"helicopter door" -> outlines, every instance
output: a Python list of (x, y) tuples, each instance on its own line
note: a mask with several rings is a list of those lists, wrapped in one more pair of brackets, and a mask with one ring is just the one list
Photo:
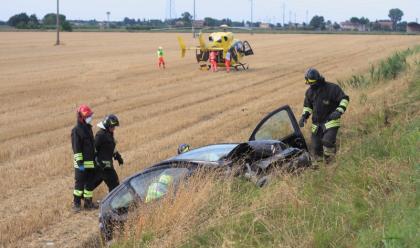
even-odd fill
[(249, 140), (251, 141), (258, 140), (279, 140), (292, 147), (308, 150), (304, 137), (298, 125), (295, 117), (289, 105), (285, 105), (272, 112), (265, 117), (257, 126), (253, 132)]
[(246, 56), (254, 55), (254, 53), (250, 45), (247, 41), (244, 41), (243, 43), (245, 57)]

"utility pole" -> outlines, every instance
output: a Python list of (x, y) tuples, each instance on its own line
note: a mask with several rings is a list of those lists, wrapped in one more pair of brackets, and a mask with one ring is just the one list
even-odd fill
[(292, 16), (292, 12), (290, 9), (289, 14), (289, 25), (291, 24), (292, 18), (291, 20)]
[(250, 26), (251, 34), (253, 34), (253, 0), (249, 0), (251, 1), (251, 22)]
[(172, 18), (172, 0), (169, 0), (169, 20), (173, 19)]
[(112, 14), (108, 11), (106, 12), (107, 16), (107, 27), (109, 30), (110, 27), (110, 23), (109, 25), (110, 21), (110, 14)]
[(194, 1), (193, 6), (194, 4), (193, 8), (194, 6), (194, 13), (192, 25), (191, 24), (193, 35), (194, 40), (195, 38), (195, 25), (194, 27), (195, 23), (195, 0)]
[(282, 24), (284, 29), (285, 21), (285, 10), (286, 6), (284, 2), (283, 5), (283, 19)]
[(60, 39), (59, 35), (60, 29), (59, 11), (59, 0), (57, 0), (57, 7), (56, 22), (56, 31), (57, 35), (56, 40), (56, 44), (55, 44), (56, 46), (60, 45)]

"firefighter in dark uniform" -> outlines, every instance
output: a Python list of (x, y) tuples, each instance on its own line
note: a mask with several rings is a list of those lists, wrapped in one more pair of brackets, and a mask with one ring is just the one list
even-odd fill
[(349, 98), (337, 84), (326, 82), (323, 76), (314, 68), (310, 68), (305, 75), (306, 84), (310, 85), (309, 89), (306, 91), (302, 116), (299, 122), (299, 126), (303, 128), (308, 119), (312, 114), (312, 146), (315, 157), (315, 161), (318, 162), (324, 158), (325, 162), (328, 163), (333, 159), (336, 152), (336, 138), (340, 125), (340, 119), (347, 109), (349, 102)]
[(94, 165), (94, 156), (95, 152), (94, 143), (94, 139), (91, 125), (93, 114), (92, 110), (86, 105), (81, 105), (77, 111), (77, 124), (72, 130), (71, 135), (72, 147), (74, 155), (75, 186), (73, 193), (74, 197), (73, 206), (74, 211), (79, 212), (81, 209), (81, 200), (84, 199), (84, 208), (90, 210), (98, 207), (92, 202), (95, 176)]
[(95, 157), (96, 165), (96, 171), (95, 188), (104, 180), (110, 192), (119, 185), (119, 179), (113, 165), (113, 159), (117, 160), (120, 166), (123, 165), (124, 162), (120, 154), (116, 149), (116, 143), (114, 137), (114, 133), (115, 127), (119, 126), (119, 122), (118, 117), (112, 114), (107, 116), (98, 124), (99, 130), (95, 136), (95, 147), (97, 152)]

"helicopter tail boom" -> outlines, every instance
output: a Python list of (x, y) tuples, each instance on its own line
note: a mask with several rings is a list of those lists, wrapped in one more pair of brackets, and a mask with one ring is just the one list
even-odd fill
[(185, 56), (186, 51), (187, 49), (185, 44), (182, 38), (183, 37), (178, 37), (178, 41), (181, 49), (181, 57), (184, 58)]

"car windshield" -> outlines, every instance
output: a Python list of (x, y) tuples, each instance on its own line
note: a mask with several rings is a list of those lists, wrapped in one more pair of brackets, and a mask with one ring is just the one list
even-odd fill
[(218, 161), (223, 157), (229, 154), (238, 144), (219, 144), (215, 145), (212, 145), (199, 148), (195, 149), (172, 158), (172, 159), (183, 160), (190, 160), (203, 161), (214, 162)]

